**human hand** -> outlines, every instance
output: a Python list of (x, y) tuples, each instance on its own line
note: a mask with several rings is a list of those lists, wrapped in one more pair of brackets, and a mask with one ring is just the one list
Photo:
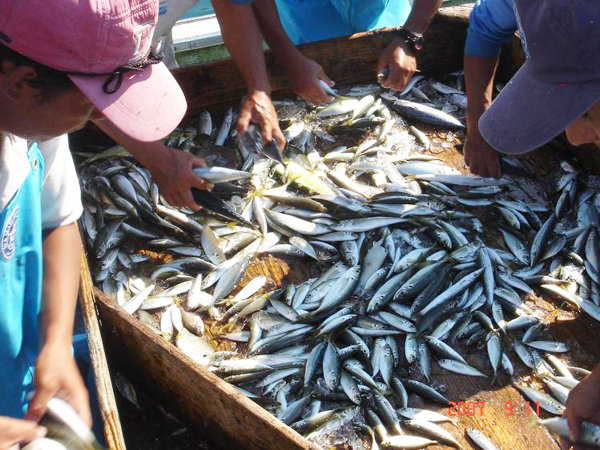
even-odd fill
[(333, 87), (335, 83), (326, 75), (321, 65), (299, 53), (290, 64), (288, 64), (286, 71), (294, 92), (309, 103), (316, 104), (330, 102), (332, 99), (323, 89), (320, 85), (320, 80), (323, 80), (328, 86)]
[(276, 112), (270, 97), (266, 92), (260, 91), (252, 91), (244, 99), (241, 106), (240, 114), (236, 128), (237, 132), (239, 136), (245, 134), (250, 123), (254, 123), (260, 127), (262, 132), (263, 144), (275, 140), (280, 149), (284, 149), (286, 141), (280, 128)]
[(18, 448), (18, 444), (23, 443), (27, 443), (37, 439), (43, 438), (46, 434), (47, 430), (33, 421), (16, 419), (8, 417), (0, 416), (0, 450)]
[(417, 69), (417, 65), (416, 58), (407, 44), (401, 38), (396, 38), (384, 49), (380, 55), (377, 67), (377, 73), (381, 72), (384, 68), (388, 67), (389, 72), (386, 78), (379, 81), (383, 87), (401, 91), (406, 85)]
[(38, 421), (45, 412), (48, 401), (55, 397), (59, 397), (72, 405), (84, 423), (91, 427), (92, 423), (92, 418), (89, 403), (89, 396), (80, 373), (73, 356), (71, 346), (63, 343), (48, 343), (43, 346), (36, 363), (34, 378), (35, 393), (31, 401), (26, 415), (26, 419)]
[(210, 184), (196, 176), (192, 170), (196, 167), (205, 167), (206, 164), (203, 158), (197, 157), (190, 153), (164, 146), (160, 151), (153, 152), (152, 158), (144, 161), (145, 165), (160, 188), (161, 192), (169, 203), (174, 206), (181, 207), (187, 207), (194, 211), (201, 210), (200, 206), (195, 202), (190, 188), (196, 188), (202, 190), (209, 190)]
[[(600, 372), (596, 370), (580, 382), (576, 387), (572, 389), (567, 399), (566, 408), (564, 415), (567, 419), (572, 442), (577, 442), (580, 437), (580, 425), (583, 420), (594, 423), (600, 424)], [(583, 450), (591, 447), (575, 444), (563, 439), (561, 443), (562, 448), (566, 450), (570, 448), (577, 450)]]
[(502, 176), (500, 160), (500, 154), (485, 141), (477, 129), (469, 129), (465, 142), (463, 151), (465, 163), (473, 174), (485, 177), (492, 177), (499, 178)]

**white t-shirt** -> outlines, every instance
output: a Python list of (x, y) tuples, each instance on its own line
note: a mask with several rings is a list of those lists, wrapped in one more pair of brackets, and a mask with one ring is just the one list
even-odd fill
[[(66, 134), (50, 140), (37, 143), (44, 158), (45, 166), (42, 190), (42, 229), (51, 229), (69, 224), (77, 221), (82, 212), (81, 194), (78, 180), (68, 143), (68, 138)], [(8, 134), (4, 133), (0, 135), (2, 142), (0, 149), (0, 213), (4, 210), (28, 176), (31, 169), (27, 155), (28, 145), (27, 140)]]

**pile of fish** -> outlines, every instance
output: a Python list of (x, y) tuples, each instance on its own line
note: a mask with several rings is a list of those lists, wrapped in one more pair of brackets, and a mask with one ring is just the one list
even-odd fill
[[(282, 152), (273, 142), (262, 146), (258, 129), (239, 139), (230, 131), (236, 115), (229, 108), (220, 127), (213, 131), (211, 113), (202, 113), (196, 126), (178, 130), (169, 138), (169, 145), (194, 153), (199, 136), (238, 149), (242, 160), (240, 170), (217, 167), (198, 169), (197, 175), (215, 185), (211, 192), (195, 191), (196, 200), (205, 208), (199, 213), (169, 206), (148, 171), (114, 150), (86, 160), (80, 168), (85, 207), (82, 225), (97, 285), (128, 313), (134, 315), (197, 362), (234, 385), (288, 425), (323, 447), (342, 443), (359, 448), (420, 448), (436, 444), (461, 447), (454, 435), (437, 423), (451, 421), (447, 416), (409, 404), (409, 392), (447, 408), (449, 400), (431, 375), (433, 366), (462, 375), (489, 379), (490, 384), (512, 379), (514, 361), (521, 360), (549, 392), (514, 382), (522, 394), (550, 414), (561, 415), (569, 392), (587, 371), (564, 364), (555, 354), (569, 351), (567, 344), (554, 341), (543, 327), (548, 320), (534, 302), (536, 288), (600, 321), (600, 267), (598, 227), (600, 183), (563, 161), (555, 195), (524, 188), (514, 178), (490, 179), (463, 175), (426, 151), (434, 147), (419, 123), (455, 130), (464, 127), (451, 113), (464, 116), (465, 96), (461, 90), (416, 75), (403, 93), (381, 92), (377, 86), (357, 86), (340, 95), (329, 105), (317, 108), (290, 99), (276, 103), (289, 146)], [(302, 282), (278, 288), (262, 275), (238, 288), (251, 261), (264, 254), (312, 260), (320, 272)], [(206, 336), (205, 322), (222, 324), (223, 334), (211, 334), (211, 340), (235, 342), (230, 350), (215, 351)], [(495, 448), (492, 440), (477, 430), (468, 430), (469, 437), (482, 448)], [(467, 356), (481, 348), (487, 357), (486, 365), (469, 363)], [(448, 131), (441, 147), (453, 147), (454, 134)], [(553, 430), (565, 429), (561, 422)]]

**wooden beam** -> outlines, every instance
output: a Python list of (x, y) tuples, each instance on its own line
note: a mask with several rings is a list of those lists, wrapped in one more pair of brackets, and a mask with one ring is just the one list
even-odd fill
[(85, 253), (82, 249), (80, 286), (79, 291), (79, 300), (86, 330), (89, 350), (95, 381), (100, 412), (103, 422), (104, 437), (109, 450), (122, 450), (126, 448), (115, 399), (109, 370), (106, 358), (92, 291), (93, 285)]
[(225, 438), (249, 450), (279, 449), (284, 450), (317, 449), (305, 439), (293, 430), (282, 423), (258, 405), (244, 396), (233, 386), (227, 383), (200, 366), (139, 321), (114, 304), (99, 290), (95, 289), (97, 303), (103, 323), (110, 324), (110, 330), (105, 330), (104, 338), (110, 347), (117, 351), (127, 362), (131, 373), (137, 373), (136, 381), (143, 384), (167, 406), (185, 418), (189, 422), (204, 429), (208, 439)]

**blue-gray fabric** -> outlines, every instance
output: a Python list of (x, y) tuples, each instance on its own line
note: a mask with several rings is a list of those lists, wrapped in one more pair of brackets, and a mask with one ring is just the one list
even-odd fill
[(500, 52), (502, 45), (508, 43), (518, 28), (517, 20), (516, 20), (513, 0), (478, 0), (473, 9), (470, 18), (468, 32), (465, 47), (465, 54), (473, 56), (486, 57), (490, 57), (497, 56)]

